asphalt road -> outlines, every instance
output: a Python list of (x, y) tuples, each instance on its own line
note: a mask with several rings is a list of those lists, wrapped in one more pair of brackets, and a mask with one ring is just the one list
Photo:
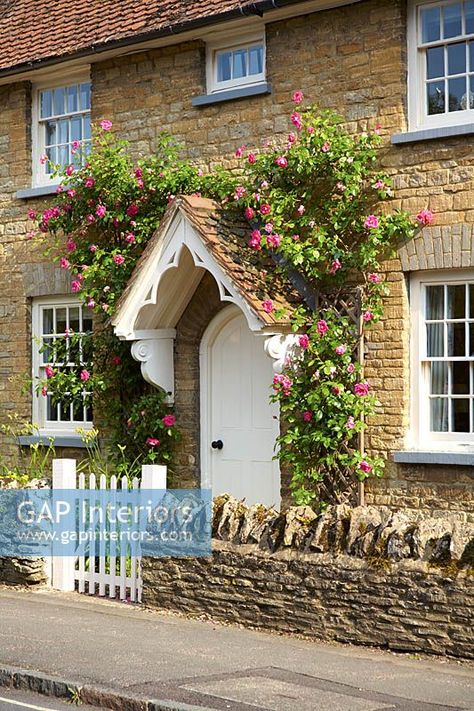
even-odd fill
[[(451, 660), (394, 654), (375, 649), (313, 642), (168, 614), (146, 611), (137, 607), (72, 593), (34, 592), (0, 589), (0, 664), (39, 672), (80, 685), (89, 685), (143, 698), (165, 700), (224, 711), (445, 711), (474, 710), (473, 667)], [(61, 703), (53, 702), (52, 708), (62, 709)], [(0, 687), (0, 696), (7, 696)]]

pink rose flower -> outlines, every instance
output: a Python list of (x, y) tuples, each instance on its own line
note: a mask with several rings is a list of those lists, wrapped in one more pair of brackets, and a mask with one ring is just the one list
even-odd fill
[(248, 156), (248, 162), (251, 164), (255, 164), (256, 160), (256, 155), (253, 153), (249, 153)]
[(432, 224), (434, 220), (434, 216), (432, 212), (431, 211), (427, 209), (423, 209), (417, 214), (416, 218), (419, 223), (424, 226)]
[(48, 156), (46, 154), (42, 154), (39, 159), (40, 164), (43, 165), (49, 160)]
[(143, 174), (142, 168), (138, 167), (134, 170), (134, 174), (137, 179), (138, 179), (142, 178)]
[(369, 273), (367, 277), (370, 282), (375, 283), (379, 283), (383, 280), (382, 279), (381, 275), (374, 273)]
[(122, 362), (120, 356), (116, 355), (113, 355), (111, 359), (112, 364), (116, 366), (119, 366), (121, 363)]
[(294, 132), (290, 132), (288, 135), (288, 143), (291, 144), (295, 143), (297, 138), (295, 133)]
[(73, 239), (69, 238), (66, 244), (67, 251), (69, 252), (73, 252), (76, 250), (76, 246), (77, 246)]
[(366, 460), (362, 460), (359, 464), (358, 469), (359, 467), (359, 470), (367, 474), (371, 472), (373, 468)]
[(349, 374), (353, 374), (355, 370), (355, 367), (353, 363), (350, 363), (347, 367), (347, 371)]
[(312, 420), (313, 414), (311, 411), (307, 411), (303, 412), (303, 419), (305, 422), (309, 422)]
[(363, 315), (363, 319), (365, 322), (369, 322), (370, 321), (374, 318), (374, 314), (370, 311), (365, 311)]
[(148, 437), (146, 440), (146, 444), (151, 447), (159, 446), (160, 444), (160, 440), (156, 438), (152, 437)]
[(88, 300), (86, 306), (91, 309), (95, 307), (96, 303), (94, 299), (93, 300), (92, 298)]
[(247, 146), (243, 145), (239, 147), (238, 147), (235, 152), (235, 156), (238, 158), (241, 158), (246, 147)]
[(241, 186), (237, 186), (235, 190), (234, 196), (234, 200), (239, 200), (245, 195), (247, 191), (245, 187)]
[(107, 131), (111, 129), (113, 124), (112, 123), (110, 120), (106, 119), (105, 119), (100, 122), (100, 127), (105, 131)]
[(369, 215), (366, 219), (364, 223), (364, 226), (369, 229), (373, 229), (378, 228), (379, 224), (379, 219), (374, 215)]
[(76, 280), (74, 280), (73, 282), (72, 280), (71, 288), (72, 292), (76, 293), (80, 291), (81, 289), (81, 285), (80, 281)]
[(325, 153), (329, 152), (331, 146), (329, 142), (326, 141), (322, 146), (321, 149), (321, 151)]
[(129, 217), (133, 217), (137, 215), (139, 211), (139, 209), (135, 202), (133, 203), (127, 208), (126, 213)]
[(45, 374), (47, 378), (50, 378), (54, 376), (54, 371), (52, 367), (50, 366), (46, 366), (45, 370)]
[(262, 215), (266, 215), (270, 213), (271, 211), (271, 206), (268, 204), (265, 203), (260, 206), (260, 212)]
[(279, 235), (277, 234), (269, 234), (267, 238), (267, 245), (273, 248), (278, 248), (280, 244), (281, 239)]
[(323, 336), (329, 331), (327, 323), (325, 320), (319, 320), (317, 324), (317, 330), (319, 334), (319, 335)]
[(301, 349), (306, 349), (309, 347), (310, 341), (310, 340), (307, 334), (303, 334), (298, 337), (298, 343)]
[(353, 416), (349, 416), (346, 423), (346, 428), (350, 430), (354, 429), (355, 427), (355, 421)]
[(72, 165), (68, 165), (65, 172), (67, 176), (71, 176), (74, 172), (75, 171), (75, 167)]
[(292, 96), (292, 101), (297, 104), (300, 104), (302, 101), (304, 97), (304, 95), (302, 91), (298, 90), (294, 92)]
[(89, 224), (93, 224), (96, 220), (95, 216), (92, 214), (90, 214), (86, 216), (86, 220), (87, 220)]
[(166, 427), (172, 427), (176, 422), (176, 418), (173, 414), (168, 414), (163, 417), (162, 420)]
[(299, 130), (302, 128), (302, 122), (301, 115), (297, 112), (296, 111), (291, 114), (291, 121), (295, 127)]
[(248, 243), (251, 248), (255, 250), (260, 250), (261, 248), (261, 233), (257, 230), (253, 230), (250, 239)]
[(374, 185), (374, 187), (375, 189), (380, 190), (384, 189), (385, 185), (384, 181), (380, 179), (379, 180), (378, 179)]
[(254, 218), (255, 214), (255, 212), (253, 208), (249, 207), (247, 207), (244, 212), (245, 216), (247, 220), (251, 220)]
[(275, 163), (280, 167), (284, 168), (288, 166), (288, 161), (286, 157), (284, 156), (280, 156), (275, 159)]
[(335, 353), (338, 355), (343, 355), (346, 351), (347, 350), (347, 346), (343, 344), (341, 344), (335, 348)]
[(115, 256), (114, 254), (113, 260), (116, 265), (121, 265), (124, 263), (125, 259), (121, 254), (116, 254)]
[(125, 242), (128, 244), (134, 244), (136, 240), (136, 238), (134, 234), (132, 233), (128, 233), (125, 237)]
[(354, 386), (354, 393), (359, 396), (362, 397), (366, 397), (369, 393), (369, 384), (366, 382), (362, 382), (360, 383), (356, 383)]
[(334, 259), (331, 264), (329, 271), (330, 274), (335, 275), (338, 270), (342, 267), (342, 265), (339, 259)]
[(29, 209), (27, 214), (29, 219), (31, 220), (35, 220), (36, 218), (36, 213), (33, 209)]
[(60, 260), (60, 267), (64, 269), (68, 269), (70, 265), (70, 263), (68, 259), (64, 257), (61, 257)]
[(332, 393), (337, 396), (340, 395), (341, 391), (341, 389), (340, 387), (335, 385), (335, 386), (332, 387)]
[(41, 392), (42, 396), (46, 397), (48, 395), (48, 391), (47, 387), (43, 386), (41, 390)]
[(88, 177), (84, 180), (84, 184), (86, 188), (91, 188), (94, 186), (95, 182), (94, 178), (90, 177)]
[(83, 369), (80, 374), (80, 377), (81, 381), (86, 382), (90, 379), (90, 372), (85, 369)]
[(300, 238), (299, 234), (294, 234), (292, 237), (293, 241), (299, 241), (300, 239)]
[(274, 310), (274, 305), (272, 301), (273, 300), (267, 299), (262, 302), (262, 308), (265, 312), (269, 314), (273, 312)]
[(304, 205), (301, 205), (297, 208), (296, 212), (301, 216), (305, 213), (305, 209)]
[(93, 244), (92, 243), (89, 247), (89, 251), (92, 253), (95, 253), (97, 251), (98, 247), (97, 245)]
[(76, 140), (75, 139), (72, 143), (72, 149), (74, 150), (78, 150), (81, 144), (80, 141)]
[(99, 204), (96, 209), (96, 213), (97, 217), (101, 218), (105, 216), (106, 212), (106, 208), (104, 205), (100, 204)]

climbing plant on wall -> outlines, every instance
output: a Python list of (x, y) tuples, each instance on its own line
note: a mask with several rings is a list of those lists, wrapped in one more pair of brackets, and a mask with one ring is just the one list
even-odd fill
[[(170, 202), (179, 193), (209, 196), (248, 221), (248, 246), (267, 262), (270, 257), (275, 268), (266, 271), (269, 284), (276, 274), (285, 279), (289, 290), (300, 292), (299, 304), (288, 316), (299, 339), (282, 372), (274, 377), (273, 398), (279, 401), (285, 427), (279, 439), (279, 458), (291, 466), (293, 496), (298, 503), (311, 503), (321, 494), (317, 484), (344, 468), (357, 479), (381, 474), (384, 462), (361, 452), (356, 439), (376, 405), (376, 395), (365, 377), (356, 355), (363, 332), (381, 319), (386, 288), (380, 262), (393, 251), (396, 244), (413, 236), (417, 228), (432, 221), (431, 212), (422, 209), (415, 219), (405, 213), (390, 210), (391, 180), (378, 167), (377, 150), (381, 140), (378, 129), (353, 135), (346, 130), (340, 118), (329, 112), (320, 113), (312, 106), (302, 109), (303, 95), (295, 91), (288, 135), (270, 140), (260, 152), (241, 146), (236, 150), (237, 168), (206, 173), (180, 158), (178, 150), (169, 137), (162, 137), (156, 154), (133, 163), (125, 143), (111, 134), (111, 122), (103, 121), (95, 132), (94, 149), (81, 169), (69, 165), (62, 174), (63, 185), (55, 204), (39, 215), (31, 214), (53, 258), (73, 274), (72, 289), (97, 316), (99, 332), (112, 339), (104, 351), (113, 357), (94, 357), (90, 387), (95, 391), (116, 392), (130, 358), (124, 345), (115, 340), (106, 326), (136, 262)], [(162, 439), (147, 428), (145, 407), (139, 435), (144, 452), (156, 459)], [(136, 426), (128, 412), (132, 403), (125, 397), (113, 419), (120, 436)], [(356, 324), (336, 306), (344, 296), (356, 288), (360, 318)], [(60, 397), (65, 394), (55, 373), (39, 386)], [(276, 309), (270, 297), (262, 300), (261, 309), (271, 313)], [(174, 413), (163, 410), (162, 419)]]

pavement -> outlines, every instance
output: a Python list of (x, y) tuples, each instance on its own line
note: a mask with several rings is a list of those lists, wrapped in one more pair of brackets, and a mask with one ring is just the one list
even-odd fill
[[(73, 695), (98, 708), (137, 711), (202, 709), (244, 711), (380, 711), (437, 711), (474, 710), (474, 668), (469, 664), (441, 658), (424, 658), (353, 646), (311, 642), (292, 637), (269, 634), (182, 616), (145, 610), (141, 607), (77, 594), (0, 588), (0, 686), (0, 697), (7, 697), (8, 685), (74, 699)], [(11, 708), (0, 704), (0, 711)]]

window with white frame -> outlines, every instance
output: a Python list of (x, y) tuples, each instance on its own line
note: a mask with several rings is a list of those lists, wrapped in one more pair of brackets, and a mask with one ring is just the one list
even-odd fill
[(410, 122), (413, 128), (462, 124), (472, 122), (474, 118), (474, 0), (448, 0), (441, 2), (429, 2), (425, 0), (421, 2), (412, 1), (410, 6), (409, 27), (409, 74)]
[(34, 100), (34, 170), (34, 181), (37, 185), (48, 184), (54, 171), (54, 166), (80, 165), (90, 148), (91, 140), (91, 85), (89, 80), (83, 79), (55, 85), (38, 86), (35, 91)]
[(265, 82), (265, 44), (263, 35), (259, 34), (255, 36), (242, 37), (237, 40), (229, 39), (220, 43), (208, 45), (207, 64), (207, 80), (209, 93), (222, 91), (240, 87), (249, 86)]
[(80, 398), (71, 399), (66, 397), (63, 401), (55, 402), (48, 391), (36, 392), (38, 382), (47, 380), (48, 370), (61, 371), (79, 370), (85, 366), (85, 338), (90, 339), (92, 334), (92, 317), (75, 298), (39, 298), (33, 302), (32, 315), (33, 347), (33, 378), (34, 386), (33, 403), (33, 421), (38, 425), (40, 432), (51, 434), (60, 433), (74, 433), (77, 428), (87, 429), (92, 427), (92, 394), (85, 388)]
[(413, 392), (414, 416), (419, 446), (425, 446), (428, 442), (435, 446), (450, 448), (457, 445), (474, 444), (474, 273), (458, 273), (460, 274), (436, 278), (419, 276), (412, 279), (413, 332)]

